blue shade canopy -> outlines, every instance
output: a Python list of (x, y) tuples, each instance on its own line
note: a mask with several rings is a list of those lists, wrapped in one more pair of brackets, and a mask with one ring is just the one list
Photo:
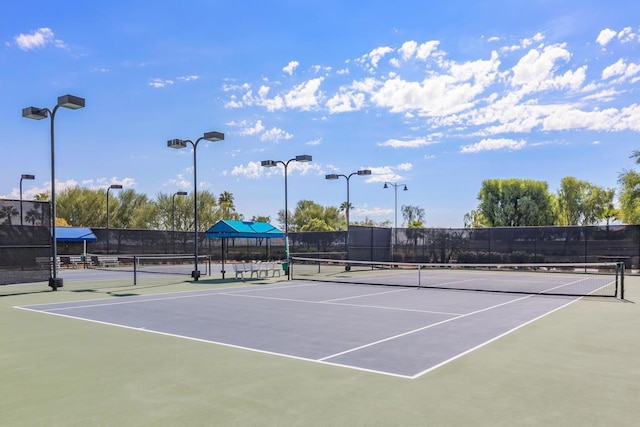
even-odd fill
[(284, 233), (273, 225), (263, 222), (242, 221), (236, 220), (220, 220), (205, 233), (206, 238), (284, 238)]
[(56, 241), (67, 242), (79, 242), (84, 241), (93, 242), (97, 241), (97, 238), (90, 228), (76, 227), (56, 227)]

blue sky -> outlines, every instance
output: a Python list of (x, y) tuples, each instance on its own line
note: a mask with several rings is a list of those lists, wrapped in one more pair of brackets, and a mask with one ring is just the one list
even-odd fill
[(608, 188), (616, 188), (619, 173), (634, 166), (628, 155), (638, 147), (640, 127), (640, 1), (518, 1), (514, 0), (426, 2), (422, 1), (225, 1), (150, 2), (138, 1), (87, 2), (78, 0), (61, 2), (8, 2), (0, 16), (0, 147), (2, 154), (0, 198), (18, 198), (20, 174), (35, 174), (37, 179), (22, 183), (25, 199), (50, 188), (49, 122), (21, 118), (23, 106), (53, 107), (59, 95), (72, 94), (86, 98), (86, 108), (74, 111), (61, 108), (55, 116), (57, 191), (73, 185), (102, 189), (115, 182), (149, 196), (193, 189), (192, 151), (166, 148), (168, 138), (194, 139), (211, 130), (225, 132), (225, 141), (198, 144), (198, 188), (217, 194), (227, 190), (234, 194), (237, 210), (246, 217), (275, 214), (284, 207), (283, 168), (262, 168), (260, 160), (288, 160), (300, 154), (313, 155), (313, 163), (290, 163), (288, 179), (289, 209), (304, 198), (332, 207), (346, 200), (346, 180), (326, 181), (325, 173), (349, 174), (363, 168), (372, 169), (372, 176), (354, 176), (350, 181), (351, 220), (371, 219), (377, 222), (394, 219), (394, 189), (383, 190), (384, 181), (408, 185), (409, 191), (398, 191), (398, 206), (413, 205), (425, 209), (427, 226), (462, 227), (464, 214), (476, 208), (482, 180), (494, 178), (524, 178), (546, 181), (555, 193), (562, 178), (569, 175)]

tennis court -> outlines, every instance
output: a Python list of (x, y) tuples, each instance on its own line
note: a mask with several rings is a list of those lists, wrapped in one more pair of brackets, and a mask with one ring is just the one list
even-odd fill
[[(85, 301), (20, 307), (23, 309), (229, 346), (406, 378), (415, 378), (439, 366), (457, 358), (574, 301), (576, 297), (484, 293), (454, 290), (377, 286), (357, 284), (294, 281), (281, 284), (259, 285), (241, 289), (232, 288), (152, 296), (135, 296), (116, 300)], [(570, 275), (564, 275), (567, 284), (573, 284), (576, 279)], [(442, 284), (450, 283), (449, 275), (440, 278)], [(555, 275), (552, 287), (559, 286)]]
[[(637, 425), (640, 390), (640, 313), (637, 303), (637, 277), (627, 278), (627, 299), (441, 289), (428, 287), (388, 286), (279, 278), (239, 280), (214, 278), (161, 284), (158, 274), (135, 286), (126, 272), (79, 270), (65, 272), (65, 286), (57, 291), (0, 297), (0, 322), (3, 326), (2, 375), (0, 409), (7, 425), (67, 425), (263, 425), (267, 426), (446, 425), (510, 426), (517, 425)], [(551, 280), (569, 283), (571, 274), (553, 274)], [(405, 271), (380, 271), (381, 275), (413, 274)], [(446, 283), (457, 273), (451, 272), (437, 280)], [(352, 274), (343, 270), (337, 274), (343, 278)], [(552, 287), (561, 285), (537, 278)], [(112, 277), (108, 282), (98, 282), (101, 277)]]

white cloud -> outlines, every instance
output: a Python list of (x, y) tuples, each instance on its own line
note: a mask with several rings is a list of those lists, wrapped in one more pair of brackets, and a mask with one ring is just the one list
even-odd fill
[(260, 141), (275, 141), (277, 142), (283, 140), (288, 140), (293, 138), (293, 135), (283, 130), (276, 127), (273, 127), (263, 133), (260, 137)]
[(370, 60), (371, 64), (374, 68), (378, 66), (379, 61), (387, 54), (393, 52), (394, 49), (390, 47), (380, 47), (371, 51), (368, 56)]
[(177, 80), (182, 82), (186, 82), (198, 80), (199, 78), (199, 76), (195, 75), (192, 75), (188, 76), (183, 76), (177, 77)]
[(236, 166), (231, 170), (231, 175), (236, 176), (242, 176), (253, 179), (259, 178), (262, 174), (266, 173), (265, 168), (266, 167), (262, 167), (260, 162), (250, 162), (246, 165), (242, 165)]
[(401, 148), (415, 148), (429, 145), (437, 143), (427, 138), (417, 138), (415, 139), (405, 140), (393, 139), (389, 139), (385, 141), (381, 142), (376, 145), (384, 147)]
[(631, 27), (625, 27), (624, 29), (619, 32), (618, 31), (617, 37), (621, 42), (622, 43), (626, 43), (631, 42), (637, 39), (637, 35), (633, 30)]
[(497, 139), (484, 139), (477, 143), (468, 145), (462, 146), (460, 152), (463, 153), (477, 153), (482, 151), (509, 150), (518, 150), (523, 148), (526, 146), (526, 142), (522, 140), (517, 141), (512, 139), (502, 138)]
[(290, 61), (289, 64), (282, 69), (283, 71), (291, 76), (297, 67), (299, 66), (299, 62), (297, 61)]
[(619, 77), (621, 78), (614, 83), (619, 83), (625, 80), (631, 79), (636, 75), (640, 74), (640, 64), (631, 63), (627, 64), (625, 60), (621, 58), (615, 63), (605, 68), (602, 72), (602, 79), (604, 80), (608, 79), (612, 77)]
[(162, 88), (168, 85), (173, 85), (174, 82), (171, 80), (165, 80), (157, 78), (153, 78), (149, 83), (149, 85), (155, 88)]
[(318, 105), (318, 100), (322, 95), (319, 89), (324, 77), (320, 77), (318, 78), (312, 79), (295, 87), (284, 96), (284, 100), (287, 107), (292, 108), (298, 108), (304, 111), (309, 110)]
[(249, 136), (259, 134), (263, 132), (265, 128), (261, 120), (258, 120), (254, 125), (246, 127), (240, 131), (240, 135), (243, 136)]
[(617, 35), (616, 31), (606, 28), (600, 32), (596, 40), (597, 43), (604, 47)]
[(365, 105), (365, 95), (362, 93), (358, 93), (353, 91), (344, 92), (338, 93), (328, 100), (326, 104), (330, 114), (347, 112), (360, 110)]
[(605, 80), (615, 76), (618, 76), (624, 74), (626, 67), (624, 59), (621, 58), (615, 63), (605, 68), (602, 72), (601, 78)]
[(554, 75), (554, 71), (558, 68), (558, 62), (563, 61), (568, 62), (571, 57), (570, 52), (562, 45), (551, 45), (544, 47), (541, 51), (533, 49), (520, 59), (518, 63), (512, 68), (512, 77), (510, 81), (513, 86), (520, 89), (524, 93), (537, 92), (547, 90), (552, 88), (556, 89), (566, 87), (576, 89), (584, 82), (586, 71), (586, 67), (582, 67), (574, 71), (570, 70), (561, 76)]
[(53, 31), (49, 28), (44, 27), (36, 30), (30, 34), (20, 34), (14, 38), (15, 42), (19, 48), (25, 51), (43, 47), (49, 44), (52, 44), (59, 48), (66, 48), (65, 43), (61, 40), (55, 39)]

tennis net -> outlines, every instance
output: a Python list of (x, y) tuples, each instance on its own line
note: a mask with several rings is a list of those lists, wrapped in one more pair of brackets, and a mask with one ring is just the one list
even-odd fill
[[(93, 269), (113, 271), (123, 271), (132, 272), (134, 276), (134, 281), (140, 276), (147, 274), (182, 275), (190, 275), (194, 268), (194, 263), (195, 259), (193, 255), (172, 255), (157, 254), (153, 255), (125, 255), (109, 256), (103, 255), (90, 257), (90, 261), (87, 266)], [(208, 255), (198, 255), (198, 266), (202, 275), (211, 276), (211, 257)]]
[(553, 295), (622, 297), (624, 282), (624, 265), (617, 263), (497, 264), (443, 264), (353, 261), (297, 257), (290, 257), (291, 279), (342, 283), (433, 288), (478, 291)]

